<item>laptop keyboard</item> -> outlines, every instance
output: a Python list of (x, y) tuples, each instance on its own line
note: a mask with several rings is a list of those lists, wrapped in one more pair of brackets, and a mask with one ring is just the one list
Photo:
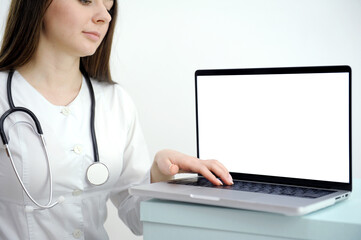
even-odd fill
[(327, 190), (323, 190), (311, 188), (298, 187), (294, 186), (286, 186), (274, 184), (261, 183), (245, 181), (238, 180), (234, 180), (234, 185), (230, 186), (225, 185), (221, 186), (216, 186), (206, 179), (200, 176), (196, 182), (195, 179), (180, 179), (171, 181), (168, 183), (176, 184), (189, 185), (206, 187), (226, 189), (233, 190), (262, 193), (278, 195), (284, 195), (296, 197), (307, 198), (318, 198), (332, 193), (335, 191)]

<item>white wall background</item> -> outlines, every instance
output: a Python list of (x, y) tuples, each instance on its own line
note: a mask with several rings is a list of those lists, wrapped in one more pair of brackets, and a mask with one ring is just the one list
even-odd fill
[[(355, 177), (361, 178), (361, 30), (361, 0), (305, 0), (301, 1), (283, 0), (146, 0), (119, 0), (120, 10), (112, 58), (112, 70), (113, 78), (124, 86), (132, 96), (137, 105), (146, 138), (152, 155), (158, 150), (164, 148), (172, 148), (196, 156), (195, 134), (194, 70), (204, 68), (232, 68), (324, 65), (348, 64), (353, 68), (353, 172)], [(111, 239), (142, 239), (132, 235), (117, 218), (115, 208), (109, 204), (109, 219), (106, 224)], [(2, 31), (9, 0), (0, 0), (1, 27)]]

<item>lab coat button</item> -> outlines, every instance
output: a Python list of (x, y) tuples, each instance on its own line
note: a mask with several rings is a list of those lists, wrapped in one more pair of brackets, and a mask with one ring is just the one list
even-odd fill
[(84, 192), (81, 190), (77, 189), (73, 191), (72, 194), (74, 196), (78, 196), (82, 194)]
[(70, 113), (70, 109), (68, 107), (64, 107), (61, 111), (61, 112), (64, 116), (68, 116)]
[(74, 230), (74, 232), (72, 234), (74, 238), (78, 239), (82, 237), (82, 231), (78, 229)]
[(82, 153), (83, 149), (81, 145), (75, 145), (73, 149), (75, 153), (80, 154)]

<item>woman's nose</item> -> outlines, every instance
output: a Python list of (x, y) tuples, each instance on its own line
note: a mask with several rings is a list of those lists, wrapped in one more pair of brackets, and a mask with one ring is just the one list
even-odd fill
[(93, 18), (93, 22), (97, 24), (102, 23), (109, 23), (112, 19), (111, 15), (108, 11), (104, 5), (101, 5), (97, 6), (97, 9)]

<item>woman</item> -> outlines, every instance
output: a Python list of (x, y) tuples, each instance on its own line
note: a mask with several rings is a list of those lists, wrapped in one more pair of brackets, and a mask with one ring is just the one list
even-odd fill
[[(10, 108), (23, 107), (33, 112), (41, 124), (48, 154), (48, 160), (37, 135), (33, 133), (34, 121), (29, 115), (22, 111), (13, 112), (3, 119), (5, 137), (8, 141), (8, 149), (0, 149), (0, 239), (70, 239), (74, 238), (89, 239), (108, 239), (103, 226), (106, 216), (106, 201), (110, 198), (119, 211), (119, 216), (135, 234), (142, 234), (142, 228), (139, 218), (139, 204), (142, 199), (128, 195), (128, 188), (133, 185), (167, 180), (181, 170), (201, 173), (215, 185), (232, 184), (232, 179), (224, 166), (215, 160), (202, 160), (171, 150), (163, 150), (157, 153), (152, 165), (148, 159), (148, 154), (133, 102), (120, 86), (112, 82), (109, 69), (109, 58), (117, 10), (116, 2), (112, 0), (12, 0), (0, 54), (0, 112), (3, 116), (7, 114)], [(94, 183), (89, 170), (97, 155), (106, 172), (104, 181)], [(95, 119), (91, 120), (91, 104), (95, 104)], [(20, 180), (16, 176), (11, 162), (19, 172)], [(94, 121), (95, 133), (90, 130)], [(223, 181), (218, 180), (213, 173)]]

